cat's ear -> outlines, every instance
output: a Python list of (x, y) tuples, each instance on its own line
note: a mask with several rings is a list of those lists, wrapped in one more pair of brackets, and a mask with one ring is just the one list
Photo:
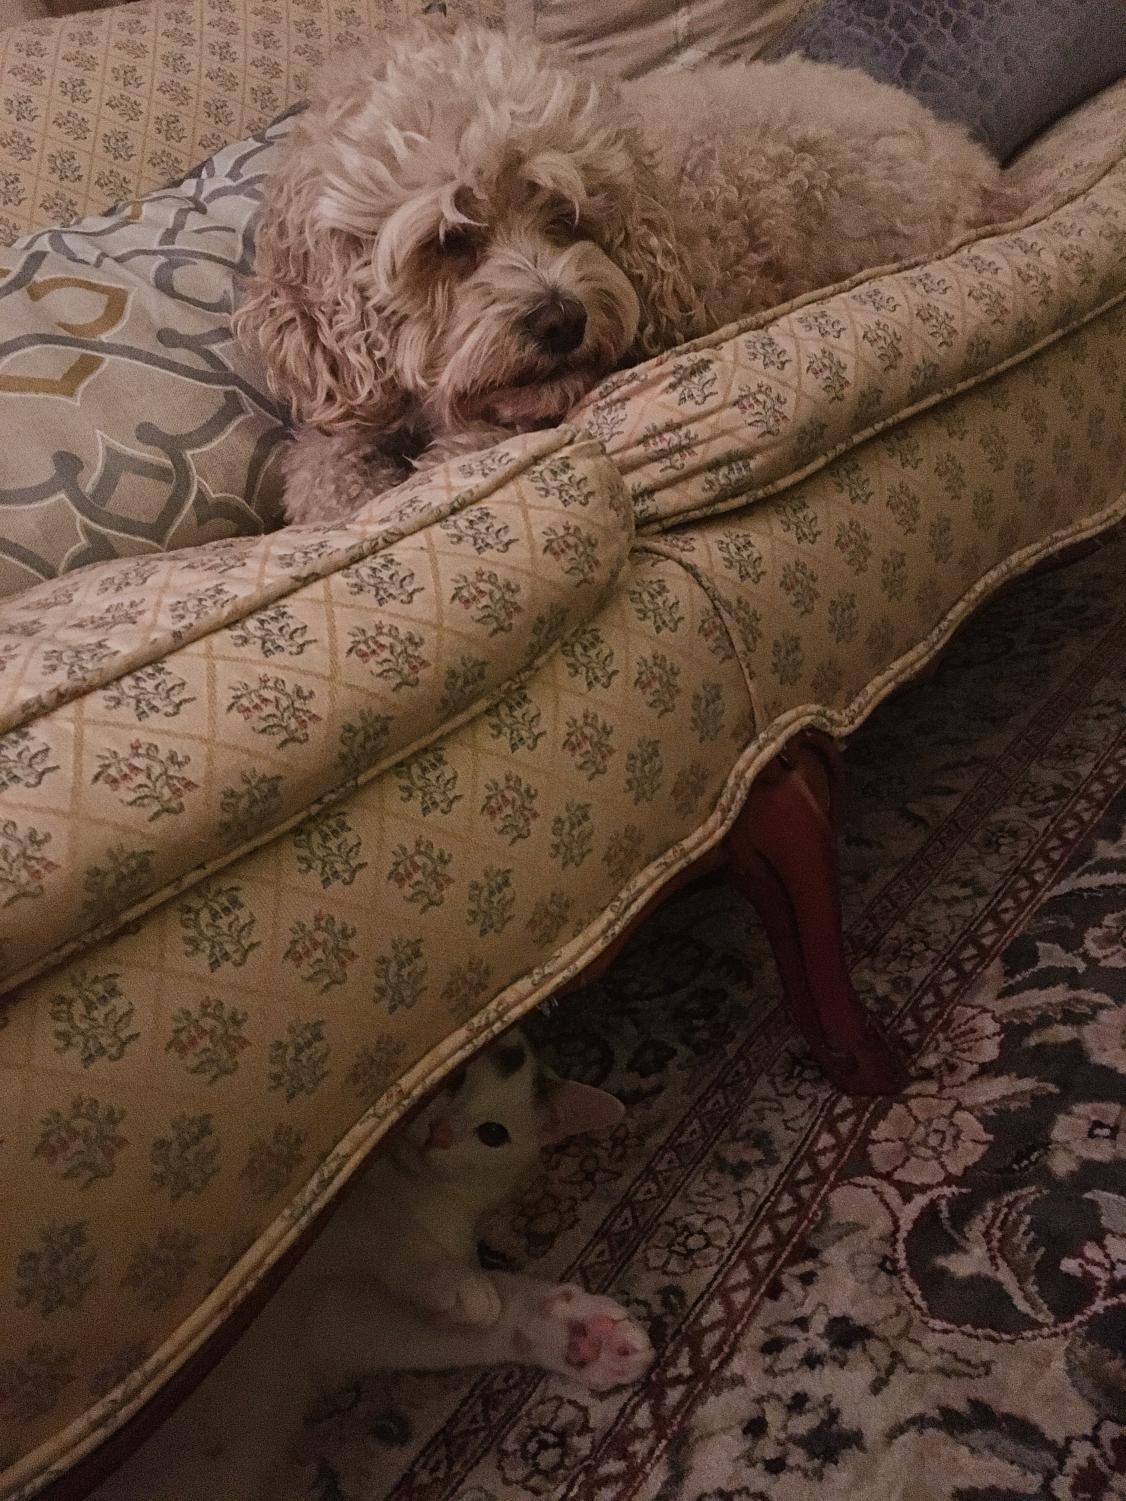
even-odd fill
[(625, 1114), (625, 1106), (613, 1095), (603, 1090), (572, 1080), (561, 1080), (554, 1083), (537, 1113), (541, 1144), (548, 1145), (581, 1133), (602, 1131), (617, 1124)]

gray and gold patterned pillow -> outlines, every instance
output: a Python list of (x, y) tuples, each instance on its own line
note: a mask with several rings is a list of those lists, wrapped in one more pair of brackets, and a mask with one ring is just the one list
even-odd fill
[(257, 361), (234, 343), (228, 319), (237, 275), (250, 261), (248, 228), (275, 145), (289, 127), (283, 119), (258, 136), (223, 151), (177, 185), (68, 229), (42, 231), (0, 251), (0, 567), (0, 596), (89, 562), (181, 547), (233, 535), (257, 533), (276, 518), (280, 481), (278, 459), (284, 428)]
[(1126, 0), (899, 0), (822, 0), (772, 42), (766, 57), (777, 58), (797, 50), (814, 60), (861, 68), (879, 81), (903, 87), (941, 116), (964, 124), (1004, 162), (1034, 136), (1070, 110), (1126, 74)]

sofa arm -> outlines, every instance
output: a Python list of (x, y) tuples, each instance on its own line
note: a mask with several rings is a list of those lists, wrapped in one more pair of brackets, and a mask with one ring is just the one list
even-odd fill
[(873, 435), (1013, 366), (1126, 296), (1126, 85), (1125, 80), (1058, 125), (1012, 172), (1035, 207), (1012, 228), (984, 231), (943, 257), (890, 270), (876, 271), (726, 328), (610, 380), (592, 393), (572, 418), (600, 438), (628, 481), (640, 530), (659, 530), (747, 505), (795, 484)]
[(264, 538), (232, 539), (183, 553), (106, 563), (28, 591), (0, 606), (0, 983), (7, 988), (201, 878), (481, 710), (601, 605), (626, 560), (633, 528), (622, 482), (597, 443), (562, 429), (523, 438), (417, 477), (340, 528), (291, 528)]

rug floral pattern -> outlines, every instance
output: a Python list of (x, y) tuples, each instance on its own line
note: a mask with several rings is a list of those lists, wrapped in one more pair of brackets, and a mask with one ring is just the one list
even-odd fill
[(604, 980), (536, 1021), (541, 1046), (558, 1068), (617, 1090), (630, 1109), (608, 1140), (576, 1140), (553, 1153), (546, 1176), (489, 1235), (484, 1257), (615, 1292), (647, 1322), (661, 1355), (641, 1387), (595, 1397), (561, 1380), (519, 1370), (376, 1379), (309, 1421), (302, 1445), (308, 1464), (292, 1492), (313, 1501), (507, 1501), (532, 1497), (561, 1501), (789, 1501), (816, 1496), (929, 1501), (1114, 1501), (1126, 1482), (1126, 605), (1120, 598), (1126, 534), (1081, 563), (1014, 588), (966, 629), (933, 681), (907, 692), (877, 715), (849, 749), (852, 789), (843, 845), (849, 946), (859, 984), (915, 1058), (914, 1081), (901, 1099), (865, 1103), (836, 1096), (809, 1062), (777, 1004), (776, 981), (760, 934), (735, 895), (716, 882), (682, 895), (645, 929)]

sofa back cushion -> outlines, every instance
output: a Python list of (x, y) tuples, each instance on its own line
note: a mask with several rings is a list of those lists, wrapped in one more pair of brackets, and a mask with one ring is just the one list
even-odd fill
[(252, 134), (307, 94), (312, 70), (334, 50), (378, 45), (381, 36), (426, 14), (495, 25), (502, 21), (506, 0), (268, 0), (137, 0), (103, 9), (17, 25), (0, 25), (0, 245), (38, 228), (70, 222), (154, 190), (182, 176), (209, 155)]
[(796, 17), (809, 0), (571, 0), (508, 0), (506, 22), (510, 29), (533, 32), (543, 43), (561, 46), (585, 67), (608, 76), (632, 78), (663, 67), (690, 67), (707, 60), (757, 58), (774, 35)]

